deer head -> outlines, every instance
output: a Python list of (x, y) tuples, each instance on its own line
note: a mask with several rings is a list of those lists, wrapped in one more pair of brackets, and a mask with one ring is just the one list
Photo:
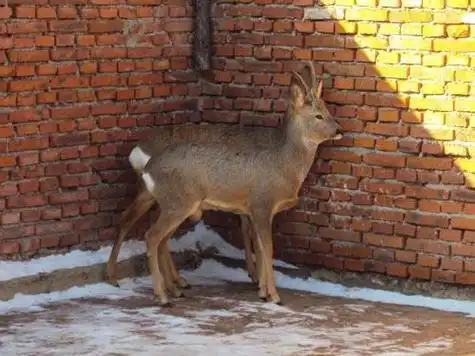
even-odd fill
[(294, 71), (294, 77), (291, 86), (291, 97), (292, 121), (297, 122), (304, 134), (306, 139), (316, 144), (319, 144), (324, 141), (332, 139), (337, 140), (342, 138), (341, 128), (328, 110), (325, 103), (322, 98), (323, 80), (317, 81), (315, 70), (312, 62), (307, 62), (302, 75)]

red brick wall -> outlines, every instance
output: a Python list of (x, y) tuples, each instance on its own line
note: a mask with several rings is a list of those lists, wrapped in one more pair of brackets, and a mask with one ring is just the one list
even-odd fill
[[(324, 145), (302, 191), (300, 207), (278, 217), (275, 225), (277, 254), (289, 261), (340, 269), (386, 273), (390, 275), (475, 284), (475, 219), (474, 163), (475, 143), (475, 57), (475, 19), (467, 15), (470, 4), (464, 0), (447, 0), (447, 4), (417, 0), (330, 0), (318, 5), (309, 0), (261, 0), (230, 3), (219, 1), (214, 7), (216, 54), (214, 58), (215, 84), (198, 82), (189, 68), (191, 9), (178, 1), (138, 0), (30, 0), (30, 4), (17, 0), (8, 0), (9, 7), (0, 8), (0, 49), (0, 164), (1, 254), (36, 250), (41, 247), (69, 246), (90, 240), (113, 239), (118, 216), (134, 187), (129, 184), (130, 170), (123, 158), (142, 131), (156, 124), (203, 120), (275, 126), (284, 112), (291, 70), (297, 68), (301, 60), (313, 59), (318, 73), (325, 77), (325, 97), (347, 134), (334, 146)], [(225, 228), (229, 220), (215, 215), (212, 222)]]
[(0, 254), (35, 251), (41, 248), (65, 247), (96, 240), (111, 239), (115, 236), (115, 226), (127, 192), (134, 193), (134, 187), (128, 184), (131, 172), (124, 159), (133, 143), (148, 128), (158, 124), (175, 123), (198, 119), (196, 80), (193, 72), (188, 67), (191, 38), (191, 8), (181, 1), (130, 0), (126, 1), (92, 0), (8, 0), (8, 6), (0, 7)]

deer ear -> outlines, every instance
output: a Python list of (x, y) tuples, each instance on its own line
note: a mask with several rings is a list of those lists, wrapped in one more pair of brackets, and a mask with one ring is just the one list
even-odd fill
[(323, 80), (320, 80), (316, 88), (313, 89), (315, 93), (315, 97), (317, 98), (321, 98), (323, 89)]
[(298, 109), (304, 106), (305, 100), (305, 89), (303, 89), (301, 85), (294, 83), (291, 86), (291, 103), (294, 109)]

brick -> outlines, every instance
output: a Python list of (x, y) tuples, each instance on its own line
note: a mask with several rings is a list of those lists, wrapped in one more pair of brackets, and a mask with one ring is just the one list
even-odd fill
[(431, 240), (413, 239), (409, 238), (406, 242), (406, 249), (410, 250), (419, 251), (443, 255), (449, 255), (450, 251), (450, 245), (445, 243)]
[(124, 28), (124, 24), (122, 20), (114, 19), (116, 20), (94, 20), (89, 22), (88, 25), (88, 32), (91, 33), (101, 33), (118, 32), (122, 32)]
[(475, 219), (467, 218), (458, 218), (454, 217), (451, 221), (451, 227), (455, 229), (470, 230), (475, 230)]
[(428, 110), (428, 109), (440, 111), (452, 111), (454, 107), (454, 104), (452, 100), (445, 99), (437, 99), (425, 98), (411, 97), (410, 104), (411, 108), (418, 109), (423, 109)]
[(437, 268), (439, 265), (440, 261), (440, 257), (438, 256), (420, 253), (419, 252), (417, 259), (417, 261), (418, 265), (428, 267), (433, 267)]
[(23, 208), (28, 207), (41, 206), (46, 204), (46, 199), (44, 196), (40, 195), (25, 195), (21, 196), (17, 196), (13, 197), (13, 196), (8, 197), (7, 202), (7, 207), (12, 209), (17, 208)]
[[(474, 246), (461, 244), (453, 244), (452, 247), (452, 255), (465, 256), (475, 256), (475, 250)], [(464, 238), (467, 242), (471, 242), (473, 240)], [(464, 233), (467, 234), (467, 232)], [(473, 232), (468, 232), (471, 233)]]
[(442, 257), (441, 260), (440, 268), (443, 270), (447, 270), (462, 271), (464, 268), (464, 260), (460, 258), (446, 257)]
[(345, 15), (345, 20), (356, 21), (377, 21), (382, 22), (388, 20), (388, 10), (384, 9), (348, 9)]
[[(389, 47), (392, 49), (401, 50), (408, 50), (429, 51), (432, 49), (432, 39), (413, 38), (395, 37), (391, 37), (389, 43)], [(397, 77), (400, 78), (405, 78), (403, 77)]]
[(370, 257), (371, 253), (371, 251), (369, 248), (365, 247), (353, 246), (355, 247), (346, 246), (342, 246), (334, 245), (332, 250), (334, 255), (339, 256), (347, 257), (360, 258), (366, 258)]
[(372, 180), (365, 180), (367, 181), (362, 181), (360, 185), (360, 189), (374, 193), (393, 195), (397, 195), (402, 194), (403, 190), (403, 185), (399, 184), (389, 183), (385, 183), (384, 181)]
[(447, 6), (448, 6), (452, 8), (459, 8), (466, 9), (469, 5), (469, 1), (467, 0), (447, 0)]
[(455, 282), (455, 272), (453, 271), (436, 270), (432, 270), (432, 280), (437, 281), (449, 283), (451, 283)]
[(411, 251), (400, 250), (396, 250), (395, 253), (395, 257), (397, 261), (411, 263), (415, 263), (416, 261), (417, 255), (415, 252)]
[(432, 226), (447, 228), (449, 225), (449, 218), (445, 216), (431, 215), (426, 215), (414, 212), (411, 212), (406, 214), (406, 221), (417, 225)]
[(57, 32), (71, 32), (75, 33), (80, 32), (85, 32), (87, 29), (87, 24), (85, 21), (77, 20), (54, 20), (50, 21), (49, 26), (50, 31)]
[[(15, 255), (19, 253), (20, 249), (20, 245), (18, 242), (12, 241), (2, 241), (0, 244), (0, 254), (4, 255), (8, 255), (10, 254)], [(0, 15), (1, 13), (1, 8), (0, 10)]]
[(383, 154), (379, 154), (373, 153), (375, 154), (367, 154), (363, 156), (363, 162), (367, 164), (385, 167), (404, 167), (406, 164), (406, 156), (397, 155)]
[(455, 110), (460, 111), (471, 112), (475, 112), (475, 105), (473, 102), (473, 101), (465, 99), (456, 99), (455, 102)]
[(52, 193), (49, 197), (48, 202), (53, 205), (71, 203), (83, 201), (88, 201), (89, 197), (87, 190), (77, 190), (77, 191), (57, 193)]
[(56, 108), (52, 109), (51, 116), (54, 119), (74, 119), (78, 118), (87, 117), (89, 114), (89, 107), (87, 106), (84, 106), (80, 107), (72, 107)]
[(401, 277), (406, 278), (408, 275), (408, 267), (405, 265), (397, 263), (389, 263), (391, 264), (387, 264), (386, 269), (387, 274), (391, 276), (397, 277)]
[[(446, 189), (442, 189), (429, 188), (417, 186), (405, 186), (405, 192), (406, 196), (418, 198), (429, 199), (434, 199), (445, 200), (449, 199), (451, 192)], [(452, 194), (453, 196), (453, 191)]]
[(461, 284), (471, 285), (475, 284), (475, 273), (467, 272), (463, 273), (457, 273), (455, 276), (455, 282)]
[(433, 44), (433, 51), (440, 51), (459, 52), (464, 53), (470, 48), (475, 48), (475, 39), (460, 39), (434, 39)]
[(322, 238), (329, 238), (337, 240), (347, 241), (351, 241), (356, 242), (361, 241), (361, 237), (359, 232), (348, 231), (346, 230), (334, 229), (323, 227), (322, 226), (319, 230), (319, 236)]
[(73, 226), (72, 222), (68, 221), (60, 221), (58, 222), (44, 223), (36, 224), (35, 227), (35, 232), (37, 235), (41, 235), (52, 234), (71, 231), (73, 228)]
[(418, 36), (422, 35), (422, 24), (418, 23), (405, 23), (401, 25), (401, 34), (404, 35)]
[(409, 266), (408, 269), (409, 276), (412, 278), (426, 280), (430, 280), (431, 278), (431, 268), (418, 266)]
[(404, 238), (397, 236), (391, 236), (383, 235), (368, 233), (364, 233), (363, 236), (363, 242), (367, 244), (378, 246), (396, 248), (403, 248), (404, 246)]
[(432, 15), (430, 11), (422, 10), (412, 10), (395, 11), (389, 11), (389, 22), (397, 22), (418, 23), (424, 23), (432, 21)]
[(408, 156), (407, 159), (407, 167), (412, 168), (425, 169), (432, 170), (430, 169), (443, 170), (448, 170), (452, 168), (453, 164), (453, 160), (450, 158), (442, 158), (422, 157), (418, 157)]

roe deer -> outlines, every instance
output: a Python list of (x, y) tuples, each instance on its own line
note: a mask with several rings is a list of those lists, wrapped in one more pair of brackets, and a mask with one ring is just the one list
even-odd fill
[[(197, 144), (201, 144), (213, 142), (219, 144), (223, 138), (227, 136), (232, 140), (237, 137), (230, 132), (232, 126), (225, 124), (192, 124), (159, 127), (153, 131), (148, 139), (141, 142), (132, 150), (129, 156), (129, 161), (136, 174), (140, 177), (146, 164), (152, 155), (158, 155), (170, 146), (180, 144), (193, 142)], [(126, 235), (139, 219), (153, 207), (155, 200), (152, 194), (146, 189), (140, 179), (137, 185), (138, 191), (133, 201), (122, 215), (119, 227), (118, 237), (115, 241), (106, 268), (105, 278), (110, 284), (118, 285), (116, 278), (116, 266), (121, 244)], [(257, 282), (256, 268), (252, 252), (252, 232), (247, 216), (241, 216), (246, 257), (246, 266), (252, 281)], [(168, 275), (172, 280), (164, 278), (168, 291), (180, 297), (182, 293), (174, 288), (173, 283), (182, 288), (190, 288), (185, 279), (178, 274), (169, 254), (168, 247), (163, 252), (164, 266), (168, 266)], [(201, 214), (189, 217), (192, 222), (198, 222), (201, 218)], [(234, 144), (247, 144), (242, 139)]]
[(298, 201), (298, 192), (313, 162), (318, 145), (323, 141), (342, 138), (337, 122), (332, 118), (321, 97), (322, 82), (318, 83), (312, 62), (303, 77), (294, 72), (294, 79), (291, 85), (291, 99), (283, 130), (232, 126), (225, 131), (213, 130), (210, 124), (207, 135), (222, 135), (209, 142), (186, 142), (171, 145), (149, 159), (142, 171), (141, 178), (148, 192), (152, 194), (160, 209), (160, 215), (145, 235), (149, 267), (152, 277), (155, 294), (163, 306), (169, 304), (164, 284), (167, 272), (159, 265), (159, 255), (165, 253), (167, 241), (181, 223), (190, 217), (194, 220), (201, 216), (203, 210), (220, 210), (248, 216), (254, 234), (258, 253), (259, 297), (280, 304), (280, 298), (275, 285), (273, 266), (272, 222), (274, 215), (295, 205)]

